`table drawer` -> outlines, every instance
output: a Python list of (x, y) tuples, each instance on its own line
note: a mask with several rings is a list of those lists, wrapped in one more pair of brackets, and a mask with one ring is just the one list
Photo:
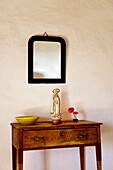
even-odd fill
[(71, 145), (88, 144), (93, 144), (97, 143), (97, 131), (95, 127), (94, 128), (90, 128), (86, 127), (88, 128), (69, 129), (50, 130), (46, 130), (28, 131), (24, 131), (23, 134), (23, 147), (24, 149), (39, 148), (45, 148), (49, 147)]

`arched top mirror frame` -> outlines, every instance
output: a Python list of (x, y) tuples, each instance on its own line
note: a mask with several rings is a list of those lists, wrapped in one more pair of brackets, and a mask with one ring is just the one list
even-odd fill
[[(41, 36), (35, 35), (31, 37), (28, 42), (28, 83), (34, 84), (43, 83), (65, 83), (66, 81), (66, 45), (65, 41), (62, 37), (54, 36)], [(58, 62), (56, 61), (57, 59), (55, 59), (54, 61), (53, 58), (55, 57), (57, 58), (57, 56), (54, 52), (53, 50), (51, 53), (52, 53), (51, 57), (53, 57), (51, 60), (51, 63), (50, 68), (46, 68), (49, 67), (48, 57), (50, 55), (46, 54), (49, 52), (47, 50), (44, 50), (43, 54), (46, 56), (37, 57), (39, 58), (37, 60), (38, 64), (42, 62), (44, 63), (44, 61), (38, 61), (43, 59), (41, 58), (45, 58), (45, 64), (46, 62), (45, 70), (49, 71), (48, 70), (50, 69), (52, 71), (50, 71), (52, 74), (53, 70), (56, 70), (56, 73), (58, 73), (58, 75), (55, 74), (55, 76), (53, 75), (43, 77), (39, 76), (36, 77), (34, 73), (34, 65), (35, 67), (34, 60), (34, 56), (36, 56), (37, 53), (39, 53), (40, 50), (35, 54), (35, 49), (38, 47), (39, 50), (39, 45), (37, 44), (44, 44), (44, 47), (40, 49), (45, 49), (44, 48), (48, 46), (47, 45), (48, 43), (50, 47), (49, 53), (50, 53), (51, 49), (55, 49), (54, 48), (53, 44), (55, 44), (55, 47), (58, 43), (59, 49), (58, 48), (59, 53), (57, 52), (55, 53), (59, 54), (58, 59), (58, 61)], [(59, 62), (58, 67), (56, 67), (57, 64)], [(40, 54), (42, 53), (41, 51)], [(53, 66), (51, 65), (53, 64)], [(38, 75), (37, 73), (36, 75)], [(42, 75), (41, 73), (40, 75)], [(53, 61), (53, 63), (52, 62)]]

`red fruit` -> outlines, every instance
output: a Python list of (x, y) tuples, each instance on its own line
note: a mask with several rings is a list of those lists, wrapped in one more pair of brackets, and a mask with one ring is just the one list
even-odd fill
[(71, 107), (69, 109), (68, 107), (68, 112), (71, 113), (73, 113), (74, 109), (75, 108)]

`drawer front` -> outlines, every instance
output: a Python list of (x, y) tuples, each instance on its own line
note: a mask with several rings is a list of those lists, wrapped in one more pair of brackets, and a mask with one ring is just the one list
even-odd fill
[(46, 130), (28, 131), (24, 131), (23, 134), (23, 148), (25, 149), (36, 148), (40, 148), (55, 147), (69, 145), (89, 144), (93, 144), (97, 143), (97, 132), (96, 128), (81, 128), (77, 129), (68, 129), (50, 130)]

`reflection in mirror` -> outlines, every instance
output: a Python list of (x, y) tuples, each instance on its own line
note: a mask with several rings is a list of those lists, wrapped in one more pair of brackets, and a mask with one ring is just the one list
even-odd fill
[(61, 44), (59, 42), (39, 41), (35, 41), (33, 44), (33, 78), (35, 79), (39, 78), (42, 79), (49, 78), (53, 79), (51, 78), (56, 78), (60, 79), (61, 77)]

